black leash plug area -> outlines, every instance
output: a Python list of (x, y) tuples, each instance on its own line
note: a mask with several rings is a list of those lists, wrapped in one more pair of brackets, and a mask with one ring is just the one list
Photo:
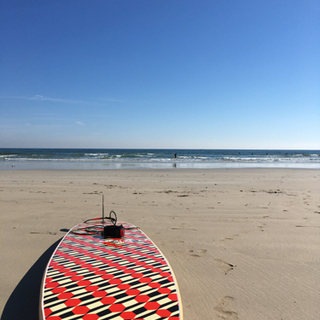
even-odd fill
[(108, 225), (104, 226), (104, 229), (102, 233), (102, 236), (104, 239), (109, 238), (121, 238), (124, 236), (125, 232), (125, 228), (121, 225)]

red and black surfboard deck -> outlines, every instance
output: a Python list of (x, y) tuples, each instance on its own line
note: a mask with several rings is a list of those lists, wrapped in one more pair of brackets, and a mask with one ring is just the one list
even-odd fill
[[(74, 320), (78, 319), (89, 320), (105, 319), (120, 320), (126, 319), (151, 320), (182, 320), (182, 311), (178, 289), (174, 275), (168, 263), (163, 255), (153, 242), (138, 228), (128, 223), (122, 223), (125, 228), (125, 237), (118, 239), (105, 239), (99, 234), (90, 234), (90, 230), (103, 229), (100, 222), (94, 222), (80, 224), (71, 229), (59, 244), (48, 264), (43, 281), (41, 300), (40, 320)], [(89, 233), (79, 234), (81, 228), (87, 228)]]

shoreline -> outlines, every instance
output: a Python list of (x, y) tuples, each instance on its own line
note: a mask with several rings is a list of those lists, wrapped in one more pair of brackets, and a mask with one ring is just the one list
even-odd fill
[[(180, 290), (185, 320), (197, 319), (313, 319), (317, 317), (320, 303), (320, 249), (318, 245), (320, 222), (319, 184), (320, 170), (281, 168), (270, 169), (266, 168), (186, 169), (164, 169), (76, 170), (0, 170), (0, 195), (2, 232), (0, 236), (2, 251), (0, 262), (2, 266), (0, 289), (2, 320), (14, 318), (12, 308), (15, 296), (27, 289), (22, 284), (31, 284), (40, 258), (64, 235), (66, 230), (84, 220), (101, 214), (101, 192), (105, 197), (105, 210), (115, 210), (119, 220), (131, 222), (139, 226), (156, 244), (164, 254), (174, 271)], [(36, 286), (30, 291), (35, 293), (41, 289)]]
[(50, 171), (61, 170), (69, 171), (78, 170), (155, 170), (212, 170), (235, 169), (309, 169), (320, 170), (320, 163), (262, 163), (264, 162), (256, 163), (216, 163), (206, 162), (208, 163), (192, 162), (188, 163), (184, 162), (165, 162), (161, 163), (137, 162), (126, 162), (118, 163), (120, 162), (108, 163), (96, 161), (91, 162), (87, 161), (82, 162), (72, 161), (59, 162), (49, 161), (34, 161), (4, 162), (0, 162), (0, 171), (31, 170), (46, 170)]
[(305, 168), (320, 169), (320, 150), (269, 150), (257, 149), (253, 150), (247, 149), (178, 149), (174, 150), (170, 149), (36, 149), (6, 149), (0, 148), (0, 170), (46, 169), (61, 169), (68, 170), (75, 169), (86, 170), (97, 169), (102, 170), (125, 169), (180, 169), (184, 168), (189, 169), (212, 169), (235, 168)]

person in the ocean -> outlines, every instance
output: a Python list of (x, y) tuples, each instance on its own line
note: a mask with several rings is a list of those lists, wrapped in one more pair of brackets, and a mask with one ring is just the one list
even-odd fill
[(176, 153), (172, 156), (175, 158), (177, 158), (177, 154)]

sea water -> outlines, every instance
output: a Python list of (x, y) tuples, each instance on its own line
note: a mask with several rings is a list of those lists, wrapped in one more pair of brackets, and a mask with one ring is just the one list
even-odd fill
[(230, 150), (224, 149), (201, 150), (193, 149), (81, 149), (35, 149), (27, 148), (23, 149), (3, 148), (0, 151), (0, 170), (23, 169), (48, 169), (52, 170), (65, 169), (69, 170), (74, 169), (140, 169), (144, 168), (159, 169), (168, 169), (191, 168), (200, 169), (223, 168), (297, 168), (320, 169), (320, 150), (252, 150), (234, 149)]

